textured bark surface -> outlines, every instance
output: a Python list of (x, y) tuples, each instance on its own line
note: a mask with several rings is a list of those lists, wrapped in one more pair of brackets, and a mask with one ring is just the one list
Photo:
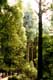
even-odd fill
[(41, 4), (41, 0), (39, 2), (39, 33), (38, 46), (38, 80), (41, 80), (42, 78), (42, 15)]

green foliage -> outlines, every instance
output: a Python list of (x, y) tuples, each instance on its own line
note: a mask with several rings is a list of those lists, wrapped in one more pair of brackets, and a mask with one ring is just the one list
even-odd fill
[(13, 77), (9, 77), (8, 80), (18, 80), (17, 77), (18, 76), (11, 76)]
[(37, 70), (34, 66), (32, 61), (29, 63), (25, 62), (22, 68), (23, 68), (23, 71), (18, 74), (19, 75), (14, 75), (11, 77), (9, 77), (9, 80), (15, 80), (13, 79), (18, 80), (33, 80), (31, 79), (35, 80), (37, 77)]
[(48, 80), (52, 80), (53, 78), (52, 79), (53, 73), (53, 36), (48, 37), (50, 36), (45, 36), (43, 39), (43, 77)]
[(26, 29), (26, 33), (28, 41), (34, 41), (35, 35), (36, 37), (37, 29), (37, 18), (34, 11), (30, 8), (29, 10), (28, 8), (28, 10), (24, 12), (24, 26)]
[(53, 5), (52, 2), (50, 8), (51, 6), (51, 11), (53, 9)]
[(24, 74), (26, 73), (24, 73), (17, 75), (15, 77), (15, 75), (8, 78), (8, 80), (30, 80), (30, 78), (29, 78)]
[(27, 63), (24, 65), (24, 69), (23, 69), (26, 74), (29, 78), (33, 78), (31, 77), (36, 78), (37, 78), (37, 70), (34, 66), (33, 62), (31, 62), (29, 63), (31, 64)]
[(4, 5), (3, 12), (1, 12), (2, 14), (0, 18), (0, 24), (1, 22), (0, 27), (0, 36), (1, 34), (0, 38), (1, 36), (0, 41), (1, 46), (0, 50), (1, 48), (0, 55), (1, 55), (0, 58), (1, 59), (0, 62), (1, 60), (0, 65), (1, 65), (0, 68), (1, 70), (1, 68), (5, 70), (9, 70), (7, 71), (11, 70), (12, 71), (17, 69), (15, 68), (19, 68), (19, 65), (21, 65), (23, 61), (23, 58), (25, 54), (24, 53), (26, 47), (26, 43), (25, 28), (23, 26), (23, 22), (22, 24), (23, 18), (22, 10), (21, 6), (22, 6), (20, 2), (17, 4), (18, 5), (11, 7), (7, 5), (5, 7)]
[(17, 77), (18, 80), (30, 80), (30, 79), (24, 72), (23, 74), (19, 74)]
[(7, 3), (7, 0), (0, 0), (0, 4), (1, 6)]

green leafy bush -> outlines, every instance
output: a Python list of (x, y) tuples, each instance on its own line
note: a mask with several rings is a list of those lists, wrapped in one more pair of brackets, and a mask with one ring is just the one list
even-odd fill
[(31, 77), (36, 78), (37, 76), (37, 69), (34, 67), (33, 62), (29, 62), (31, 63), (26, 63), (24, 67), (24, 69), (23, 69), (27, 76), (31, 78)]
[(44, 80), (53, 80), (53, 36), (48, 37), (50, 36), (44, 36), (43, 39), (43, 76)]
[(18, 80), (17, 77), (18, 76), (11, 76), (13, 77), (9, 77), (8, 80)]
[(17, 76), (18, 80), (30, 80), (30, 79), (25, 73), (21, 73), (23, 74), (20, 74)]

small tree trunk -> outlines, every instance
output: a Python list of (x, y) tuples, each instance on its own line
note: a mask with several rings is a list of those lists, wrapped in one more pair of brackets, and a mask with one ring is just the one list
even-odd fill
[(33, 60), (33, 42), (32, 44), (32, 48), (31, 52), (32, 56), (32, 62)]
[(26, 59), (29, 63), (29, 43), (27, 43), (27, 51), (26, 55)]

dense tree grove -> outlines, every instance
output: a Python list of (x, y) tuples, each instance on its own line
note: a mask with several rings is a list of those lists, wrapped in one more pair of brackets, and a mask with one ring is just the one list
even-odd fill
[(30, 60), (34, 61), (33, 57), (34, 59), (36, 56), (36, 45), (35, 47), (36, 44), (35, 39), (37, 36), (38, 28), (36, 15), (35, 15), (33, 10), (30, 8), (28, 10), (24, 12), (24, 26), (26, 29), (27, 43), (27, 51), (26, 55), (27, 61), (32, 61)]
[[(8, 80), (53, 80), (53, 32), (51, 36), (50, 31), (52, 29), (53, 29), (53, 6), (52, 2), (51, 4), (48, 8), (47, 5), (49, 3), (45, 4), (45, 1), (40, 0), (38, 1), (35, 0), (35, 2), (37, 2), (39, 9), (38, 13), (36, 13), (36, 12), (31, 6), (29, 2), (28, 7), (25, 11), (24, 9), (22, 0), (17, 0), (16, 4), (12, 5), (11, 6), (8, 2), (8, 0), (1, 0), (0, 3), (0, 73), (2, 73), (2, 77), (5, 76), (8, 76), (9, 74)], [(50, 21), (48, 20), (50, 24), (50, 25), (49, 27), (46, 22), (45, 25), (42, 20), (43, 18), (43, 14), (45, 13), (46, 15), (48, 9), (51, 13), (52, 14), (48, 17), (50, 17)], [(5, 72), (5, 75), (4, 74)]]

